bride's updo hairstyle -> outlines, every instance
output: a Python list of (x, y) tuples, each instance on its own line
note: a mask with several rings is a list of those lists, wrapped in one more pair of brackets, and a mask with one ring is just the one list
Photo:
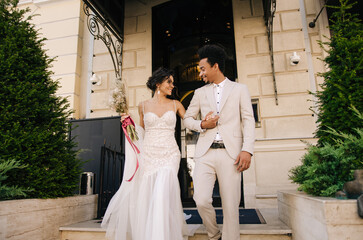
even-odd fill
[(152, 76), (150, 76), (146, 84), (148, 88), (152, 90), (153, 94), (154, 93), (157, 87), (157, 84), (161, 84), (171, 76), (173, 76), (173, 71), (170, 70), (162, 67), (160, 67), (152, 73)]

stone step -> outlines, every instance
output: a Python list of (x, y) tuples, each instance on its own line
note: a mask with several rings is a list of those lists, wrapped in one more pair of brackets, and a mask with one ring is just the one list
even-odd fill
[[(240, 232), (241, 240), (292, 240), (292, 231), (283, 223), (278, 219), (278, 209), (259, 209), (262, 216), (265, 220), (267, 224), (240, 224)], [(61, 234), (61, 240), (107, 240), (105, 236), (105, 230), (101, 229), (100, 224), (100, 220), (89, 220), (91, 221), (82, 222), (66, 226), (60, 228)], [(189, 237), (188, 240), (208, 240), (207, 234), (203, 225), (198, 225), (194, 236)]]

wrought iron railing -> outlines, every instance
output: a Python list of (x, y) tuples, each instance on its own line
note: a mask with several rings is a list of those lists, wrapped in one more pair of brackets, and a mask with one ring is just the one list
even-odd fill
[(124, 168), (125, 158), (125, 153), (118, 152), (114, 149), (104, 146), (101, 147), (101, 156), (99, 177), (100, 185), (98, 200), (98, 205), (97, 218), (99, 219), (104, 216), (105, 212), (110, 201), (112, 197), (116, 192), (119, 188), (122, 181)]

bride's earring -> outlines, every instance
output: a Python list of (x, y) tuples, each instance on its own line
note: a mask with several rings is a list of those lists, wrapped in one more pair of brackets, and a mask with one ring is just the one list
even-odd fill
[(159, 95), (160, 94), (160, 90), (158, 88), (157, 94)]

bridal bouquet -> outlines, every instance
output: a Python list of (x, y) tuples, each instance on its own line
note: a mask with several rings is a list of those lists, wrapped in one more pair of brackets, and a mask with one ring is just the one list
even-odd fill
[[(127, 107), (126, 94), (125, 85), (123, 81), (119, 78), (117, 78), (116, 81), (116, 87), (113, 91), (112, 93), (111, 108), (120, 114), (122, 113), (126, 113), (128, 109)], [(127, 117), (123, 122), (123, 128), (125, 127), (127, 135), (129, 136), (132, 141), (136, 141), (139, 139), (137, 133), (135, 129), (135, 125), (133, 121), (130, 117)]]

